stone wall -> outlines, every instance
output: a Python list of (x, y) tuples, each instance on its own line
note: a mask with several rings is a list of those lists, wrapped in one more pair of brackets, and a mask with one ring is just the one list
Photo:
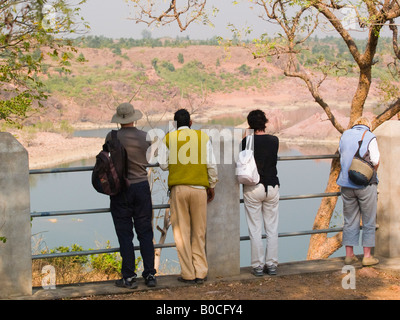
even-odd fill
[(10, 134), (1, 132), (0, 135), (0, 236), (6, 238), (6, 243), (0, 242), (0, 298), (25, 295), (32, 295), (32, 289), (31, 238), (30, 213), (29, 167), (27, 150)]
[(377, 136), (378, 146), (380, 151), (381, 157), (378, 173), (379, 182), (378, 187), (378, 200), (377, 223), (379, 227), (376, 234), (376, 241), (375, 254), (385, 257), (392, 258), (396, 258), (400, 257), (400, 157), (400, 121), (394, 120), (385, 122), (373, 132)]

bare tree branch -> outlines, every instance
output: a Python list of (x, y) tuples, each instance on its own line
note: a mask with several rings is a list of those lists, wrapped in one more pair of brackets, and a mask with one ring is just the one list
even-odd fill
[(399, 58), (400, 60), (400, 49), (398, 45), (398, 29), (394, 22), (393, 18), (390, 22), (389, 27), (392, 32), (393, 36), (392, 35), (393, 40), (392, 41), (394, 53), (398, 60)]
[(315, 85), (310, 76), (305, 72), (297, 72), (289, 70), (293, 67), (294, 63), (292, 59), (292, 62), (288, 63), (286, 68), (284, 72), (285, 76), (292, 77), (296, 77), (302, 79), (306, 84), (310, 92), (314, 99), (322, 108), (331, 122), (334, 127), (341, 133), (343, 133), (345, 129), (342, 126), (337, 120), (333, 114), (331, 109), (329, 105), (324, 100), (321, 96), (318, 89), (321, 84), (323, 80), (322, 80)]
[(373, 120), (372, 125), (372, 130), (374, 130), (383, 123), (388, 120), (389, 120), (397, 114), (399, 114), (400, 112), (400, 98), (399, 98), (394, 102), (384, 111)]
[(285, 76), (290, 77), (295, 77), (303, 80), (308, 88), (315, 101), (320, 105), (335, 128), (342, 134), (345, 130), (337, 120), (333, 114), (329, 105), (322, 97), (318, 89), (327, 76), (325, 72), (322, 77), (316, 84), (306, 70), (298, 70), (297, 67), (298, 62), (295, 56), (299, 51), (295, 49), (296, 45), (300, 44), (306, 41), (316, 29), (318, 25), (318, 20), (317, 18), (312, 27), (301, 40), (297, 40), (300, 27), (300, 22), (304, 19), (303, 15), (309, 11), (310, 7), (307, 5), (299, 8), (292, 18), (290, 18), (285, 14), (288, 10), (285, 6), (289, 2), (278, 0), (274, 1), (270, 9), (267, 4), (267, 1), (259, 0), (255, 2), (264, 9), (267, 16), (280, 24), (285, 33), (287, 42), (285, 47), (279, 46), (275, 46), (273, 51), (268, 54), (273, 55), (287, 55), (287, 62), (284, 71)]
[[(131, 0), (139, 9), (138, 16), (134, 19), (137, 23), (140, 22), (147, 24), (149, 26), (156, 24), (166, 25), (175, 22), (177, 23), (181, 31), (186, 30), (190, 24), (197, 20), (205, 14), (204, 10), (207, 2), (207, 0), (187, 0), (186, 5), (179, 6), (176, 0), (170, 0), (167, 8), (159, 13), (154, 2), (153, 1)], [(147, 4), (143, 4), (144, 1)], [(158, 7), (161, 7), (159, 3)]]
[(333, 12), (329, 10), (329, 8), (321, 1), (315, 1), (313, 5), (320, 12), (327, 18), (330, 23), (336, 30), (340, 35), (345, 42), (349, 50), (357, 64), (360, 65), (361, 63), (361, 55), (356, 44), (351, 36), (347, 30), (343, 26), (339, 18), (335, 16)]

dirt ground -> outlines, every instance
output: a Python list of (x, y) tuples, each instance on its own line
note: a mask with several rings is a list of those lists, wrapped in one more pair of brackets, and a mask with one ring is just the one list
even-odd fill
[(354, 284), (350, 280), (350, 273), (344, 273), (337, 271), (295, 275), (256, 277), (252, 280), (228, 282), (206, 282), (202, 285), (195, 285), (183, 287), (142, 291), (127, 290), (127, 294), (98, 296), (80, 298), (79, 300), (206, 300), (210, 301), (217, 300), (400, 300), (400, 271), (387, 271), (371, 268), (355, 269)]

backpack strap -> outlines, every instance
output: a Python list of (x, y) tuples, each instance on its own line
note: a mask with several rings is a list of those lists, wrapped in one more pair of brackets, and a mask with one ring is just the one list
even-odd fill
[(111, 136), (112, 140), (117, 140), (118, 139), (117, 136), (118, 131), (116, 130), (112, 130), (111, 132)]
[(117, 134), (118, 136), (118, 130), (112, 130), (111, 132), (111, 136), (112, 140), (117, 141), (125, 150), (125, 157), (124, 161), (125, 165), (123, 169), (124, 171), (123, 173), (124, 177), (127, 177), (128, 171), (128, 156), (125, 148), (119, 140)]
[(110, 152), (108, 145), (109, 142), (110, 144), (110, 142), (118, 140), (117, 135), (117, 130), (112, 130), (111, 133), (111, 140), (106, 140), (106, 141), (103, 145), (103, 151)]

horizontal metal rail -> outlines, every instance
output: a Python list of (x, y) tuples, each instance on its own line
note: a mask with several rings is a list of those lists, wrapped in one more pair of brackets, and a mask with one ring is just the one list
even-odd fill
[[(78, 167), (60, 168), (38, 169), (33, 169), (28, 172), (31, 174), (39, 174), (60, 173), (77, 172), (88, 171), (92, 171), (94, 167), (95, 166), (86, 166), (82, 167)], [(278, 161), (301, 160), (313, 160), (332, 159), (337, 158), (340, 156), (337, 154), (333, 154), (329, 155), (319, 155), (291, 156), (280, 156), (278, 157)], [(149, 167), (157, 167), (160, 165), (158, 164), (150, 164), (146, 166)]]
[[(47, 259), (64, 257), (77, 256), (90, 255), (103, 254), (110, 253), (119, 252), (119, 248), (108, 248), (104, 249), (91, 250), (81, 251), (77, 251), (58, 253), (52, 253), (44, 254), (32, 255), (32, 260), (39, 259)], [(155, 243), (154, 248), (165, 248), (176, 247), (175, 243), (168, 243), (166, 244), (156, 244)], [(140, 246), (134, 246), (134, 250), (140, 250)]]
[[(72, 215), (89, 214), (106, 213), (110, 212), (110, 208), (99, 208), (97, 209), (92, 209), (74, 210), (56, 211), (36, 212), (32, 212), (31, 215), (32, 218), (44, 217), (65, 216)], [(165, 209), (170, 207), (170, 205), (168, 204), (161, 204), (159, 205), (153, 205), (153, 209)]]
[[(63, 173), (78, 172), (93, 171), (94, 166), (85, 166), (81, 167), (77, 167), (57, 168), (39, 169), (35, 169), (29, 170), (29, 174), (44, 174)], [(157, 167), (160, 165), (158, 164), (149, 164), (145, 167)]]
[(93, 171), (94, 166), (87, 166), (83, 167), (75, 167), (59, 168), (39, 169), (35, 169), (29, 170), (29, 174), (33, 174), (31, 175), (38, 174), (42, 174), (61, 173), (78, 172), (89, 171)]
[[(280, 233), (279, 232), (278, 237), (289, 237), (296, 236), (309, 235), (323, 233), (328, 233), (339, 232), (343, 231), (343, 227), (337, 227), (335, 228), (323, 229), (319, 229), (302, 231), (288, 232), (284, 233)], [(241, 241), (250, 240), (250, 236), (241, 236), (240, 239)], [(267, 237), (264, 233), (261, 238), (266, 239)]]
[[(64, 257), (79, 256), (88, 255), (103, 254), (110, 253), (119, 252), (119, 248), (109, 248), (105, 249), (91, 250), (82, 251), (78, 251), (58, 253), (40, 254), (36, 255), (32, 255), (32, 260), (39, 259), (47, 259)], [(277, 237), (288, 237), (295, 236), (308, 235), (322, 233), (340, 232), (343, 231), (343, 228), (340, 227), (336, 228), (324, 229), (316, 230), (312, 230), (293, 232), (279, 233)], [(176, 247), (175, 243), (168, 243), (166, 244), (155, 244), (154, 247), (157, 248), (167, 248)], [(250, 236), (241, 236), (240, 241), (250, 240)], [(134, 246), (134, 250), (140, 250), (140, 246)], [(267, 238), (265, 234), (261, 236), (263, 239)]]
[(311, 155), (293, 156), (278, 156), (278, 161), (300, 160), (315, 160), (332, 159), (339, 158), (339, 154), (333, 154), (329, 155)]
[[(110, 208), (99, 208), (97, 209), (70, 210), (62, 211), (54, 211), (36, 212), (32, 212), (31, 215), (32, 218), (61, 216), (90, 214), (105, 213), (110, 212)], [(339, 192), (332, 193), (321, 193), (301, 195), (295, 195), (281, 196), (279, 201), (290, 200), (303, 199), (307, 199), (325, 197), (332, 197), (339, 196), (342, 194)], [(171, 208), (169, 204), (160, 204), (158, 205), (152, 205), (154, 210)], [(245, 201), (242, 199), (240, 199), (240, 203), (243, 203)]]
[(287, 200), (306, 199), (314, 198), (329, 197), (333, 197), (340, 196), (341, 194), (341, 192), (334, 192), (332, 193), (317, 193), (313, 194), (297, 195), (293, 195), (281, 196), (279, 200)]

